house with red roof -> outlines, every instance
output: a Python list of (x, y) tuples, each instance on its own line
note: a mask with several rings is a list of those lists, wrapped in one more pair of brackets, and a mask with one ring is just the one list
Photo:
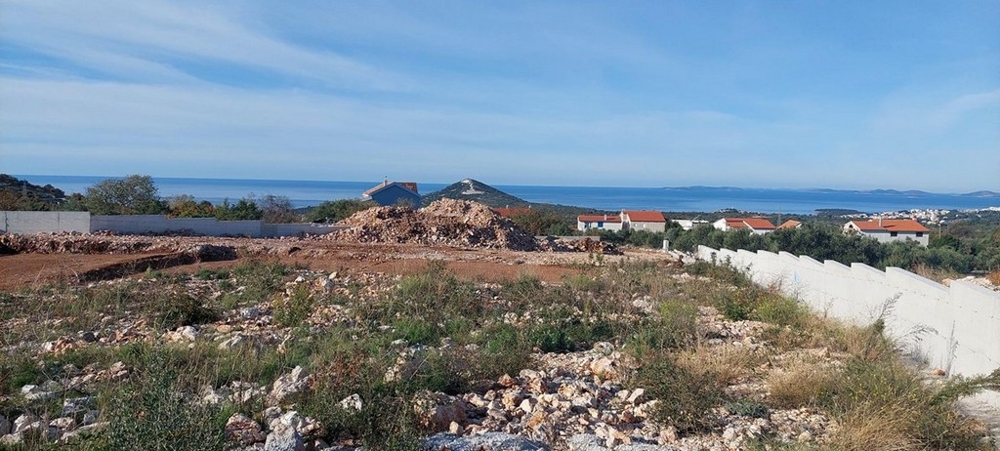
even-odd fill
[(871, 237), (883, 243), (906, 240), (913, 240), (924, 246), (928, 246), (930, 230), (915, 220), (905, 219), (885, 219), (879, 218), (875, 220), (854, 220), (847, 222), (844, 226), (845, 233), (854, 234), (859, 234)]
[(764, 234), (772, 232), (777, 228), (770, 221), (764, 218), (722, 218), (712, 224), (715, 228), (723, 231), (736, 230), (747, 230), (754, 234)]
[(782, 225), (777, 226), (777, 230), (793, 229), (797, 229), (802, 227), (802, 222), (795, 220), (788, 220), (781, 224)]
[(648, 211), (624, 210), (620, 213), (625, 228), (632, 230), (645, 230), (655, 232), (664, 232), (666, 228), (666, 219), (662, 213), (658, 211)]

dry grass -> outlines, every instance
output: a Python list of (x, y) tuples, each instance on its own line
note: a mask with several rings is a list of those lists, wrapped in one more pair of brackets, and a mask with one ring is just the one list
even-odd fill
[(987, 279), (995, 286), (1000, 286), (1000, 270), (997, 270), (992, 272), (987, 275)]
[(744, 346), (725, 345), (712, 347), (704, 346), (680, 351), (676, 355), (677, 364), (690, 372), (697, 374), (709, 374), (713, 375), (717, 383), (724, 385), (742, 382), (762, 371), (760, 367), (768, 362), (768, 357), (764, 351)]
[(796, 408), (802, 406), (814, 406), (818, 404), (820, 397), (829, 386), (837, 375), (834, 368), (816, 363), (801, 363), (785, 371), (775, 371), (770, 374), (767, 379), (769, 390), (768, 404), (777, 408)]

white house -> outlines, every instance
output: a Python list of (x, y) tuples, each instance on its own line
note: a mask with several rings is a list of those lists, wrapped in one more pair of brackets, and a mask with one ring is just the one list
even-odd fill
[(694, 219), (695, 220), (683, 219), (673, 219), (670, 221), (679, 225), (684, 231), (688, 231), (695, 227), (695, 226), (704, 224), (708, 224), (708, 222), (704, 220)]
[(770, 221), (764, 218), (722, 218), (712, 224), (716, 229), (724, 231), (746, 229), (755, 234), (765, 234), (774, 231), (776, 228)]
[(625, 228), (633, 230), (645, 230), (655, 232), (664, 232), (666, 228), (666, 219), (660, 211), (638, 211), (622, 210), (621, 215)]
[(857, 220), (848, 221), (844, 226), (845, 233), (856, 233), (874, 238), (880, 242), (885, 243), (904, 240), (913, 240), (926, 247), (929, 242), (929, 229), (918, 222), (914, 220), (906, 220), (884, 219), (879, 218), (878, 220), (869, 220), (865, 221)]
[(585, 231), (593, 229), (600, 230), (620, 231), (623, 227), (621, 215), (579, 215), (578, 220), (577, 227), (579, 231)]

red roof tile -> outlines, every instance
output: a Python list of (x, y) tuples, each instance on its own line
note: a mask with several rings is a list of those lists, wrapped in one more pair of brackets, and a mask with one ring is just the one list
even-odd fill
[(727, 225), (732, 228), (740, 228), (749, 227), (755, 230), (772, 230), (776, 228), (769, 220), (762, 218), (725, 218)]
[(783, 223), (776, 228), (779, 229), (792, 229), (796, 228), (801, 225), (801, 221), (792, 220), (788, 220)]
[(915, 220), (905, 220), (883, 219), (880, 226), (880, 220), (858, 221), (851, 221), (857, 229), (867, 232), (930, 232), (927, 228)]
[(628, 218), (630, 222), (646, 222), (665, 223), (666, 220), (662, 213), (657, 211), (622, 211)]

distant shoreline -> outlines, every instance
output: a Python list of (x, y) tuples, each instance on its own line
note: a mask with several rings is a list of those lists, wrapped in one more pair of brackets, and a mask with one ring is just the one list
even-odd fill
[[(1000, 206), (1000, 193), (985, 191), (962, 194), (944, 194), (919, 191), (806, 189), (712, 187), (702, 186), (645, 188), (621, 187), (582, 187), (507, 185), (492, 185), (497, 189), (530, 202), (570, 206), (598, 210), (643, 209), (678, 212), (714, 212), (731, 208), (743, 211), (800, 215), (812, 215), (821, 209), (843, 209), (870, 213), (916, 209), (944, 209), (953, 210), (976, 209)], [(235, 200), (253, 194), (259, 196), (270, 194), (287, 196), (297, 208), (314, 206), (324, 201), (357, 197), (377, 182), (351, 181), (315, 181), (154, 177), (162, 197), (169, 197), (184, 194), (212, 202), (220, 202), (225, 199)], [(51, 184), (67, 193), (84, 192), (85, 188), (109, 177), (75, 176), (14, 175), (37, 185)], [(426, 194), (444, 188), (446, 184), (420, 183), (420, 194)]]

